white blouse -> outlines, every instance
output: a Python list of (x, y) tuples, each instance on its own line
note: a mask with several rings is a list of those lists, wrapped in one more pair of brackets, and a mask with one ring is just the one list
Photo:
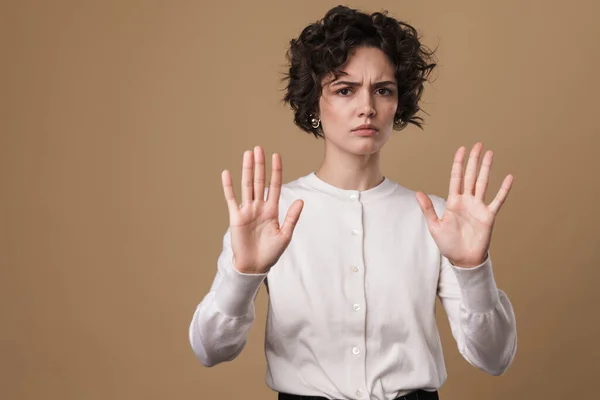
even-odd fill
[[(441, 300), (460, 353), (471, 364), (492, 375), (502, 374), (513, 361), (517, 345), (515, 316), (509, 299), (495, 284), (490, 256), (482, 265), (469, 269), (455, 267), (440, 252), (432, 238), (414, 192), (386, 178), (377, 186), (366, 191), (346, 190), (332, 186), (311, 173), (283, 185), (279, 204), (281, 221), (294, 199), (304, 199), (304, 207), (289, 246), (274, 267), (266, 274), (242, 274), (233, 267), (229, 230), (225, 233), (217, 273), (211, 288), (195, 311), (189, 329), (189, 340), (198, 360), (207, 367), (233, 360), (245, 346), (249, 329), (255, 318), (253, 301), (262, 282), (268, 285), (269, 301), (265, 339), (265, 352), (267, 361), (266, 384), (275, 391), (332, 398), (390, 400), (417, 389), (438, 390), (447, 378), (435, 313), (436, 295)], [(445, 200), (430, 194), (438, 217), (443, 215)]]

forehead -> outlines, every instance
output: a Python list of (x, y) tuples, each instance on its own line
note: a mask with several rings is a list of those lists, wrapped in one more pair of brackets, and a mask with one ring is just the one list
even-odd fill
[[(383, 80), (390, 80), (394, 81), (395, 73), (395, 67), (382, 50), (371, 47), (360, 47), (355, 49), (349, 54), (348, 59), (341, 69), (342, 73), (339, 78), (341, 80), (352, 78), (356, 80), (366, 80), (370, 81)], [(323, 81), (325, 84), (333, 82), (334, 74), (329, 74)]]

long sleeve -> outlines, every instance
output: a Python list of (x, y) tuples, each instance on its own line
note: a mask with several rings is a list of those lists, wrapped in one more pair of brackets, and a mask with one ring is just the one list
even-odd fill
[(196, 356), (204, 366), (211, 367), (222, 362), (234, 360), (241, 352), (247, 341), (248, 332), (255, 318), (254, 301), (259, 289), (267, 274), (244, 274), (237, 271), (232, 264), (233, 253), (231, 247), (229, 228), (223, 237), (223, 248), (217, 263), (217, 272), (209, 292), (197, 307), (189, 327), (189, 338), (191, 346)]
[(505, 293), (497, 288), (493, 275), (491, 259), (488, 252), (487, 260), (482, 264), (473, 268), (462, 268), (452, 265), (446, 257), (441, 256), (441, 270), (438, 288), (438, 295), (448, 316), (452, 332), (462, 356), (471, 364), (492, 375), (499, 375), (505, 372), (511, 364), (516, 352), (517, 340), (515, 315), (511, 304)]

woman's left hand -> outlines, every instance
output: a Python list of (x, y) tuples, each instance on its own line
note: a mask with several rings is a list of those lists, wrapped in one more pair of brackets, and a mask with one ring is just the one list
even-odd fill
[(472, 148), (464, 176), (464, 183), (462, 170), (466, 151), (466, 147), (460, 147), (455, 154), (451, 175), (449, 189), (449, 194), (443, 216), (439, 219), (434, 209), (431, 199), (424, 192), (416, 192), (417, 200), (426, 219), (431, 234), (441, 253), (455, 266), (466, 268), (471, 268), (482, 264), (486, 259), (490, 244), (495, 218), (506, 199), (512, 186), (514, 179), (512, 175), (507, 175), (493, 201), (488, 206), (484, 202), (485, 194), (488, 183), (493, 156), (493, 151), (487, 151), (483, 159), (479, 175), (477, 173), (479, 161), (483, 146), (483, 143), (476, 143)]

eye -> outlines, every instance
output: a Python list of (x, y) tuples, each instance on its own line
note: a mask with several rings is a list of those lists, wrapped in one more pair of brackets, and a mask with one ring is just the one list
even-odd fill
[(335, 93), (337, 94), (341, 94), (343, 96), (347, 96), (349, 93), (351, 89), (349, 88), (343, 88), (339, 90)]
[[(387, 95), (391, 95), (393, 93), (392, 90), (391, 90), (387, 88), (381, 88), (377, 90), (381, 93), (379, 94)], [(383, 91), (383, 93), (380, 92)]]

